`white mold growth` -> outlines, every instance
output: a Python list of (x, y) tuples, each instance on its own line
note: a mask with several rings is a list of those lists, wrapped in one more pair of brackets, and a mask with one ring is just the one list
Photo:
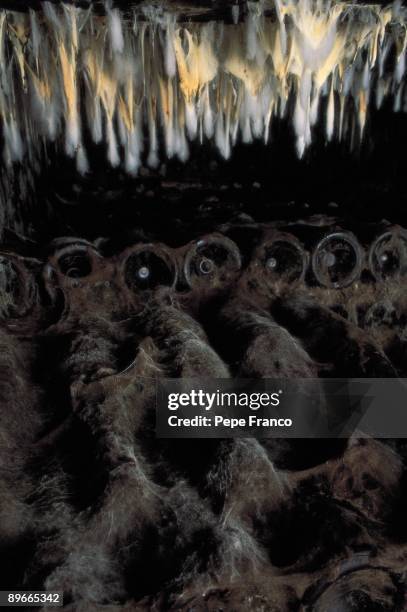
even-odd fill
[(234, 6), (232, 23), (208, 22), (179, 23), (175, 14), (144, 6), (141, 14), (125, 15), (107, 3), (105, 16), (71, 6), (60, 7), (44, 2), (40, 11), (20, 13), (4, 10), (0, 12), (0, 115), (3, 155), (7, 164), (24, 159), (32, 163), (46, 143), (56, 143), (68, 156), (76, 158), (79, 171), (85, 174), (92, 160), (87, 161), (85, 133), (97, 144), (105, 143), (107, 159), (112, 166), (122, 165), (129, 174), (135, 175), (142, 161), (157, 167), (160, 158), (177, 156), (181, 161), (188, 158), (188, 141), (212, 139), (224, 158), (229, 158), (235, 142), (269, 141), (273, 118), (287, 115), (294, 128), (298, 155), (302, 156), (313, 139), (313, 127), (318, 121), (325, 125), (326, 139), (347, 139), (352, 146), (361, 141), (371, 105), (379, 107), (391, 96), (395, 112), (407, 107), (406, 76), (407, 14), (401, 6), (358, 5), (324, 0), (264, 0), (259, 3), (248, 3), (247, 18), (242, 23), (238, 5)]

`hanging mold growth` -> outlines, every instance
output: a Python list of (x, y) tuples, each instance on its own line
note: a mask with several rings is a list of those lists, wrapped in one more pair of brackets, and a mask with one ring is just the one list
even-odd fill
[(344, 139), (353, 144), (362, 138), (370, 107), (380, 106), (385, 98), (392, 98), (395, 111), (407, 110), (405, 72), (407, 11), (401, 6), (357, 5), (345, 2), (275, 0), (248, 4), (246, 17), (240, 23), (235, 11), (231, 22), (181, 22), (174, 13), (143, 4), (125, 13), (107, 3), (103, 13), (70, 5), (42, 2), (39, 10), (20, 13), (7, 10), (0, 10), (0, 115), (3, 157), (7, 167), (16, 162), (33, 163), (49, 143), (54, 143), (77, 162), (78, 170), (85, 174), (90, 166), (88, 139), (105, 146), (107, 160), (113, 167), (123, 166), (130, 175), (136, 175), (142, 162), (154, 167), (162, 157), (188, 159), (188, 142), (212, 140), (225, 159), (229, 157), (236, 141), (269, 140), (271, 122), (276, 117), (287, 116), (293, 127), (298, 155), (302, 155), (311, 142), (316, 122), (325, 125), (326, 140)]

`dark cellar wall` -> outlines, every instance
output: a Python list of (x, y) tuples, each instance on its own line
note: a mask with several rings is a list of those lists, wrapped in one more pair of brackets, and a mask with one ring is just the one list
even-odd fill
[(289, 129), (284, 121), (276, 122), (272, 130), (271, 143), (266, 146), (260, 142), (235, 147), (230, 160), (224, 161), (210, 144), (191, 146), (190, 158), (186, 164), (172, 160), (164, 161), (156, 170), (144, 167), (136, 179), (128, 178), (122, 172), (106, 167), (103, 147), (92, 149), (90, 174), (82, 179), (77, 174), (74, 163), (54, 153), (37, 182), (34, 211), (30, 205), (28, 212), (31, 228), (31, 237), (42, 244), (59, 235), (73, 234), (93, 240), (99, 237), (121, 235), (129, 228), (142, 230), (146, 236), (172, 243), (189, 239), (202, 232), (211, 230), (219, 224), (236, 218), (243, 213), (257, 221), (292, 220), (318, 214), (347, 218), (360, 223), (385, 219), (401, 225), (406, 225), (406, 183), (407, 161), (405, 145), (407, 118), (404, 113), (394, 114), (389, 108), (374, 112), (367, 126), (364, 141), (350, 154), (348, 143), (325, 143), (322, 137), (318, 137), (302, 159), (298, 159)]

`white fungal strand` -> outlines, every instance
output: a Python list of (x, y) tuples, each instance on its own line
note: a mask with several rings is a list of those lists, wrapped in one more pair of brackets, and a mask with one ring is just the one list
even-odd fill
[(155, 167), (164, 156), (187, 160), (190, 140), (213, 141), (223, 157), (228, 158), (237, 142), (270, 141), (270, 128), (274, 118), (286, 115), (293, 127), (298, 155), (302, 156), (312, 141), (316, 123), (324, 125), (326, 140), (347, 139), (351, 146), (361, 141), (371, 106), (381, 106), (386, 98), (392, 98), (393, 109), (398, 112), (407, 109), (406, 66), (407, 14), (400, 4), (387, 7), (320, 0), (264, 0), (259, 3), (248, 3), (247, 20), (241, 23), (236, 9), (232, 22), (178, 23), (176, 15), (143, 5), (142, 13), (124, 14), (107, 2), (105, 15), (67, 5), (60, 7), (44, 2), (41, 10), (19, 13), (7, 10), (0, 10), (0, 119), (4, 160), (9, 164), (24, 159), (31, 163), (46, 143), (54, 143), (77, 161), (78, 170), (85, 174), (91, 165), (84, 134), (96, 144), (105, 145), (107, 161), (113, 166), (120, 166), (134, 176), (143, 162)]

